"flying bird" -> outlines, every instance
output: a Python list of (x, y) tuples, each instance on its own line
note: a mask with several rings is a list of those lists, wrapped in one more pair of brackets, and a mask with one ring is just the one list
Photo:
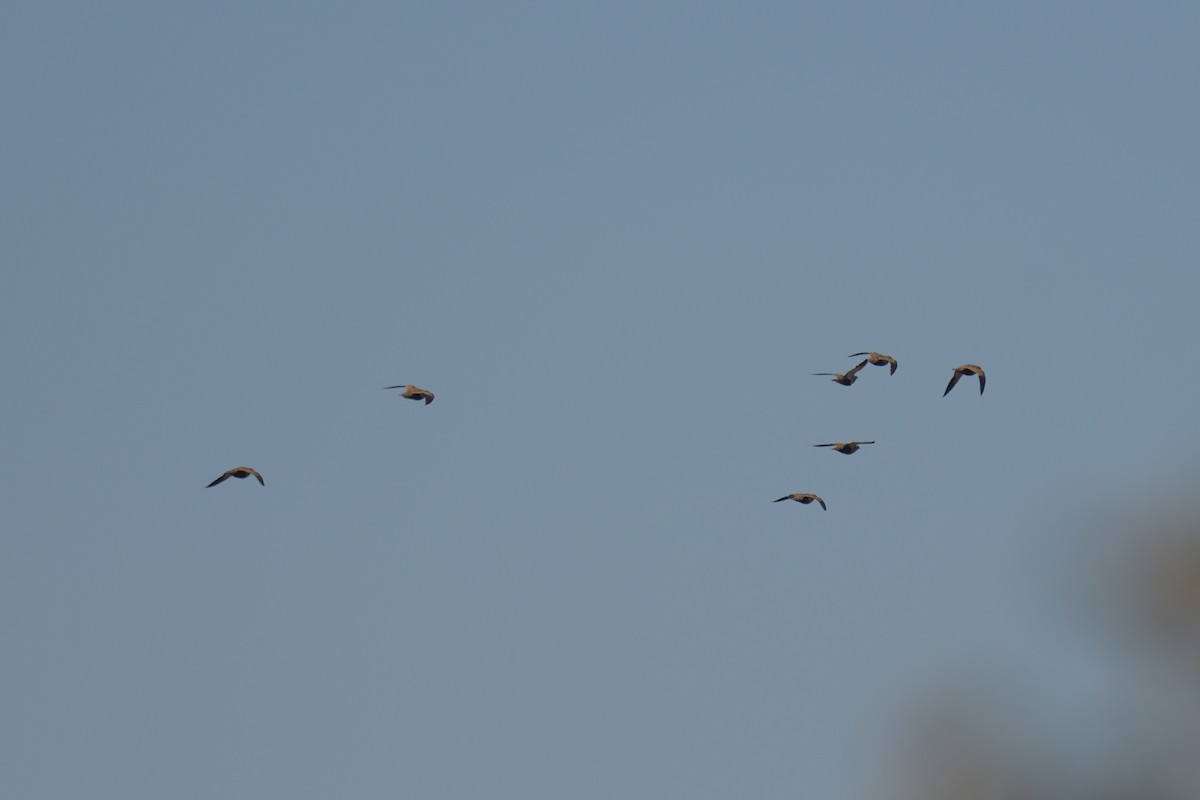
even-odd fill
[(971, 364), (966, 364), (957, 367), (944, 392), (943, 397), (951, 391), (964, 374), (969, 374), (976, 375), (979, 380), (980, 395), (983, 395), (986, 380), (984, 371), (981, 367)]
[(890, 366), (890, 374), (894, 374), (898, 366), (898, 362), (893, 357), (871, 351), (872, 352), (863, 352), (852, 354), (848, 357), (863, 356), (867, 356), (867, 362), (875, 366)]
[(864, 360), (844, 374), (836, 373), (811, 373), (814, 375), (825, 375), (832, 376), (832, 381), (836, 382), (842, 385), (849, 386), (853, 384), (857, 379), (857, 374), (868, 362), (868, 360)]
[(792, 493), (771, 502), (777, 503), (786, 500), (792, 500), (799, 503), (807, 505), (815, 501), (821, 506), (823, 510), (827, 510), (825, 502), (822, 498), (815, 494), (807, 493)]
[(395, 386), (384, 387), (385, 390), (399, 388), (404, 390), (401, 396), (407, 398), (417, 400), (423, 400), (426, 405), (432, 403), (434, 399), (434, 394), (427, 390), (421, 389), (412, 385), (401, 385)]
[(252, 468), (244, 466), (240, 466), (229, 470), (206, 486), (207, 489), (221, 483), (231, 477), (242, 479), (246, 478), (252, 475), (257, 479), (260, 484), (265, 486), (264, 480), (260, 473)]
[(874, 441), (851, 441), (853, 442), (840, 443), (842, 442), (834, 443), (817, 444), (813, 447), (830, 447), (839, 452), (845, 454), (852, 454), (858, 451), (861, 445), (874, 444)]

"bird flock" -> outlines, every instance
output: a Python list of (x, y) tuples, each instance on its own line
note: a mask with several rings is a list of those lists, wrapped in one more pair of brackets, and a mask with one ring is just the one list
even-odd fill
[[(859, 371), (868, 365), (889, 367), (889, 374), (894, 375), (898, 366), (897, 360), (891, 356), (871, 351), (852, 354), (848, 357), (866, 357), (845, 373), (823, 372), (810, 374), (818, 376), (831, 376), (832, 381), (844, 386), (852, 386), (857, 380)], [(980, 394), (984, 391), (986, 380), (984, 370), (976, 364), (964, 364), (954, 369), (952, 376), (943, 393), (943, 398), (952, 390), (964, 375), (972, 375), (978, 378)], [(205, 487), (210, 488), (232, 478), (242, 479), (252, 476), (265, 487), (264, 478), (259, 472), (249, 466), (240, 466), (229, 469)], [(409, 384), (384, 387), (384, 390), (402, 389), (401, 397), (429, 404), (433, 402), (435, 396), (433, 392)], [(823, 443), (812, 445), (821, 448), (829, 448), (841, 454), (852, 455), (866, 445), (874, 445), (875, 440)], [(827, 511), (827, 504), (819, 495), (807, 492), (790, 493), (771, 502), (790, 500), (805, 505), (815, 502)]]
[[(266, 486), (263, 476), (253, 468), (245, 466), (240, 466), (228, 470), (205, 487), (210, 488), (219, 484), (231, 477), (242, 479), (253, 475), (261, 485)], [(401, 397), (424, 402), (426, 406), (433, 402), (435, 396), (433, 392), (410, 385), (398, 385), (394, 386), (384, 387), (384, 390), (397, 389), (403, 389)]]
[[(858, 372), (868, 365), (889, 367), (889, 374), (894, 375), (898, 366), (897, 360), (891, 356), (871, 351), (854, 353), (847, 357), (866, 357), (845, 373), (828, 372), (810, 373), (819, 376), (831, 376), (832, 381), (844, 386), (852, 386), (858, 379)], [(950, 392), (964, 375), (972, 375), (978, 377), (980, 394), (983, 394), (986, 380), (984, 370), (976, 364), (963, 364), (955, 369), (952, 376), (943, 393), (943, 398)], [(815, 502), (820, 505), (823, 510), (827, 510), (826, 502), (818, 494), (807, 492), (790, 493), (771, 502), (776, 503), (789, 500), (805, 505)], [(839, 453), (850, 455), (856, 453), (862, 446), (876, 444), (872, 441), (837, 442), (816, 444), (813, 447), (830, 448)]]

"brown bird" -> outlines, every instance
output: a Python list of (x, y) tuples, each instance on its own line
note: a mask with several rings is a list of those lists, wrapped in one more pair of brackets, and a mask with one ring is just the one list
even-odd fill
[(983, 395), (986, 380), (984, 371), (981, 367), (971, 364), (965, 364), (955, 369), (954, 373), (947, 386), (943, 394), (943, 397), (951, 391), (964, 374), (969, 374), (976, 375), (979, 380), (980, 395)]
[(793, 493), (777, 499), (771, 502), (780, 502), (786, 500), (792, 500), (802, 504), (809, 504), (815, 501), (821, 506), (823, 510), (827, 510), (826, 504), (822, 498), (815, 494), (807, 493)]
[(424, 400), (426, 406), (434, 401), (434, 394), (427, 390), (421, 389), (412, 385), (401, 385), (395, 386), (384, 387), (384, 390), (400, 388), (404, 390), (401, 396), (407, 398), (417, 400)]
[(816, 444), (815, 447), (830, 447), (839, 452), (845, 454), (852, 454), (858, 451), (861, 445), (874, 444), (874, 441), (854, 441), (845, 443), (836, 443)]
[(811, 373), (814, 375), (827, 375), (832, 376), (833, 381), (846, 386), (852, 385), (857, 379), (857, 374), (868, 362), (868, 360), (864, 360), (844, 374), (834, 373)]
[(231, 477), (242, 479), (246, 478), (252, 475), (257, 479), (260, 484), (265, 486), (264, 480), (260, 473), (252, 468), (244, 466), (240, 466), (229, 470), (209, 484), (206, 488), (210, 488), (221, 483)]
[(863, 352), (852, 354), (848, 357), (863, 356), (867, 356), (867, 362), (875, 366), (890, 366), (890, 374), (894, 374), (898, 366), (897, 362), (893, 357), (871, 351), (872, 352)]

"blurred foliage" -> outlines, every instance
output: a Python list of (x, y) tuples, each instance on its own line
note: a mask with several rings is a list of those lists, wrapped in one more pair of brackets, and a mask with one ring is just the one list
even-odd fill
[(1026, 681), (950, 664), (952, 677), (902, 709), (891, 749), (896, 762), (878, 796), (903, 800), (1189, 800), (1200, 797), (1200, 510), (1159, 505), (1121, 523), (1119, 529), (1070, 540), (1073, 547), (1089, 547), (1097, 552), (1069, 555), (1061, 578), (1071, 595), (1061, 598), (1086, 610), (1084, 635), (1106, 639), (1091, 650), (1090, 672), (1111, 676), (1112, 687), (1077, 719), (1054, 719), (1064, 710), (1032, 690), (1012, 688), (1037, 683), (1037, 675)]

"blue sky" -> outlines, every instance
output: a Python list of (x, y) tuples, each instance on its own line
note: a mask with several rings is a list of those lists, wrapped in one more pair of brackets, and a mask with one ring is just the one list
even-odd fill
[[(1048, 571), (1072, 581), (1072, 558), (1037, 546), (1056, 530), (1195, 469), (1197, 375), (1188, 362), (1196, 330), (1200, 11), (1188, 4), (710, 4), (48, 4), (13, 2), (0, 11), (0, 234), (5, 242), (0, 361), (6, 380), (0, 516), (0, 763), (13, 795), (26, 798), (705, 797), (860, 797), (873, 733), (894, 699), (962, 661), (1007, 665), (1049, 687), (1070, 681), (1078, 661), (1037, 607)], [(897, 356), (897, 375), (869, 366), (849, 389), (809, 374), (851, 367), (847, 354), (870, 348)], [(988, 370), (985, 396), (969, 381), (940, 397), (953, 368), (967, 361)], [(206, 483), (240, 463), (259, 468), (268, 482)], [(428, 408), (380, 389), (401, 382), (438, 393)], [(848, 458), (810, 445), (849, 438), (879, 442)], [(769, 502), (795, 490), (821, 493), (830, 509)]]

